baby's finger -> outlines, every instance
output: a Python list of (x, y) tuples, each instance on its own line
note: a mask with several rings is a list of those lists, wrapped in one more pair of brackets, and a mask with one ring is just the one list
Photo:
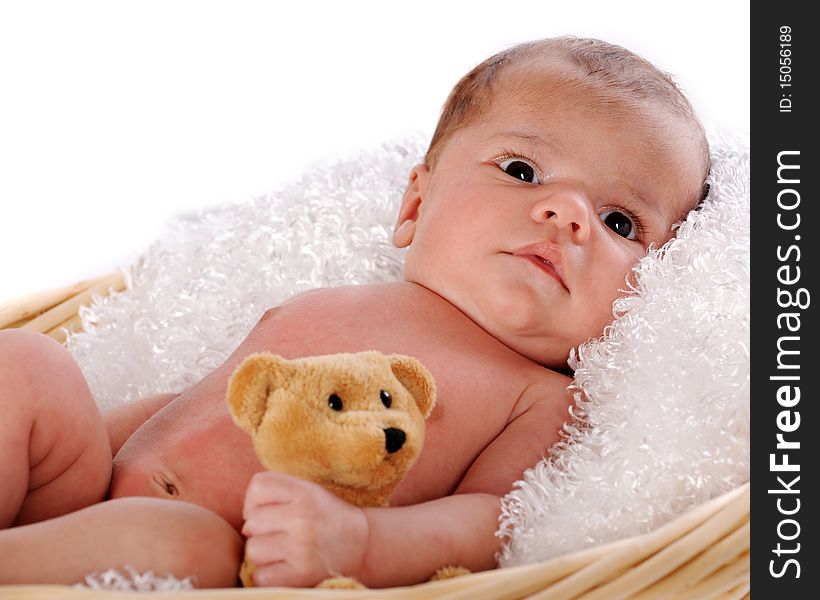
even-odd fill
[(281, 473), (269, 472), (260, 472), (253, 476), (247, 488), (244, 501), (243, 515), (247, 515), (249, 511), (258, 506), (270, 504), (283, 504), (291, 502), (293, 498), (291, 477), (285, 475)]
[(253, 537), (248, 539), (245, 548), (245, 556), (252, 561), (257, 569), (272, 564), (283, 562), (286, 558), (286, 535), (282, 533), (271, 534)]
[(271, 534), (282, 531), (286, 528), (287, 523), (287, 519), (291, 511), (285, 510), (288, 505), (268, 504), (267, 505), (257, 506), (247, 512), (246, 519), (241, 531), (242, 535), (247, 537)]
[(245, 516), (245, 522), (242, 529), (242, 534), (246, 536), (264, 535), (279, 532), (285, 532), (291, 534), (303, 534), (305, 523), (316, 523), (316, 518), (306, 513), (304, 504), (296, 501), (282, 504), (264, 504), (255, 506), (248, 510)]
[(314, 586), (321, 581), (324, 577), (305, 569), (301, 569), (286, 561), (282, 561), (258, 567), (255, 571), (253, 576), (254, 582), (257, 587), (271, 587), (275, 586), (296, 587), (309, 587)]

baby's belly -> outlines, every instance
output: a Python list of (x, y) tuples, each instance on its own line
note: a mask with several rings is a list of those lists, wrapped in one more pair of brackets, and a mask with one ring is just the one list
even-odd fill
[(226, 413), (225, 418), (207, 424), (190, 422), (185, 428), (168, 427), (169, 423), (151, 420), (128, 440), (114, 460), (110, 497), (147, 496), (186, 501), (200, 505), (220, 515), (239, 531), (242, 525), (242, 509), (245, 491), (252, 475), (264, 469), (256, 458), (248, 435), (236, 427)]

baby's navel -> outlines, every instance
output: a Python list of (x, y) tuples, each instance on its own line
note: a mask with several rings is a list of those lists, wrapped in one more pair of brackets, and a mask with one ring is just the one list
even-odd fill
[(179, 495), (179, 491), (176, 485), (166, 473), (157, 473), (152, 476), (152, 481), (153, 483), (163, 496), (171, 497), (175, 497)]

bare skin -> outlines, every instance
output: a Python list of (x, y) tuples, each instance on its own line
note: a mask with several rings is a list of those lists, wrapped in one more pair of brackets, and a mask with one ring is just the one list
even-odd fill
[(98, 503), (60, 517), (0, 531), (0, 583), (51, 583), (72, 584), (82, 581), (85, 576), (113, 568), (122, 569), (128, 565), (139, 573), (150, 571), (162, 576), (171, 574), (179, 578), (193, 577), (198, 588), (235, 586), (242, 550), (242, 540), (235, 530), (217, 516), (203, 508), (190, 503), (136, 497)]
[(193, 576), (202, 587), (234, 585), (243, 543), (236, 530), (216, 514), (194, 504), (149, 498), (125, 498), (104, 502), (110, 484), (112, 449), (174, 396), (157, 396), (127, 404), (102, 418), (78, 365), (64, 347), (47, 336), (15, 329), (0, 331), (0, 412), (5, 416), (0, 423), (0, 480), (4, 485), (0, 498), (0, 583), (76, 583), (92, 572), (129, 565), (141, 572), (149, 570), (184, 577)]
[(3, 416), (0, 426), (0, 481), (4, 487), (0, 495), (0, 529), (49, 519), (103, 500), (109, 485), (111, 468), (106, 429), (83, 376), (70, 355), (60, 344), (48, 337), (17, 330), (0, 331), (0, 412)]
[[(46, 506), (42, 518), (30, 509), (27, 524), (0, 532), (0, 555), (16, 557), (0, 564), (0, 582), (74, 582), (91, 572), (128, 565), (183, 577), (194, 573), (202, 586), (234, 585), (241, 553), (240, 529), (266, 557), (265, 529), (272, 522), (308, 520), (330, 536), (304, 551), (315, 569), (275, 574), (271, 566), (257, 573), (257, 585), (312, 585), (334, 571), (353, 575), (372, 587), (421, 581), (442, 565), (454, 563), (476, 570), (492, 568), (499, 541), (494, 537), (501, 497), (556, 439), (567, 412), (569, 378), (529, 360), (497, 341), (443, 298), (416, 283), (402, 283), (315, 290), (268, 311), (227, 361), (184, 394), (151, 397), (106, 414), (107, 437), (88, 440), (89, 447), (110, 449), (115, 456), (108, 502), (94, 504), (94, 498), (58, 511)], [(394, 493), (390, 509), (359, 509), (346, 505), (317, 486), (266, 472), (255, 456), (248, 435), (233, 424), (225, 399), (228, 379), (239, 362), (250, 353), (267, 350), (289, 357), (367, 350), (414, 355), (428, 367), (437, 381), (438, 405), (428, 420), (423, 454)], [(65, 480), (82, 481), (84, 475), (111, 468), (103, 459), (79, 469), (68, 459), (64, 470), (73, 477), (57, 477), (48, 485), (62, 486), (56, 496), (67, 497), (79, 491), (65, 488)], [(59, 373), (32, 370), (45, 386), (68, 375), (77, 380), (79, 372), (66, 352), (55, 352)], [(270, 514), (270, 498), (285, 495), (298, 513)], [(78, 393), (60, 400), (65, 406), (94, 403), (80, 379)], [(321, 554), (333, 539), (359, 543), (339, 546), (327, 561)], [(206, 563), (190, 547), (211, 547)], [(64, 389), (43, 387), (44, 396), (53, 397)], [(201, 532), (195, 544), (186, 533), (193, 528)], [(302, 548), (304, 536), (296, 536), (289, 546)], [(40, 340), (25, 337), (41, 353)], [(65, 445), (55, 445), (55, 457)]]
[[(518, 448), (513, 468), (499, 471), (496, 465), (485, 464), (481, 469), (495, 472), (493, 491), (504, 494), (527, 466), (531, 466), (554, 441), (565, 418), (569, 396), (563, 391), (570, 379), (534, 363), (498, 342), (446, 301), (420, 285), (403, 283), (319, 290), (297, 298), (267, 312), (236, 351), (224, 364), (157, 413), (127, 440), (115, 457), (110, 497), (145, 495), (186, 500), (211, 509), (238, 529), (242, 526), (242, 500), (252, 475), (264, 469), (255, 457), (249, 437), (232, 423), (225, 400), (227, 380), (239, 362), (250, 353), (265, 350), (292, 357), (372, 349), (415, 356), (430, 369), (437, 382), (438, 404), (428, 422), (423, 454), (396, 491), (391, 504), (397, 506), (417, 504), (454, 493), (480, 454), (512, 421), (531, 408), (536, 397), (526, 390), (552, 388), (559, 399), (552, 414), (540, 423), (536, 433), (541, 443), (525, 452)], [(513, 457), (496, 458), (505, 463)], [(471, 413), (478, 418), (464, 418)]]

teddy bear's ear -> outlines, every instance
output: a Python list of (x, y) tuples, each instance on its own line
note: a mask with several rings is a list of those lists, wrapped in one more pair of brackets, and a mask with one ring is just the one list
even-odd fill
[(427, 369), (416, 359), (408, 356), (398, 355), (391, 355), (389, 358), (392, 370), (395, 376), (410, 393), (414, 399), (425, 420), (431, 413), (436, 401), (436, 396), (434, 379)]
[(279, 356), (268, 353), (256, 353), (248, 356), (236, 369), (230, 378), (228, 385), (227, 400), (235, 423), (241, 428), (249, 433), (253, 433), (258, 429), (267, 408), (267, 402), (270, 392), (281, 385), (283, 378), (283, 373), (286, 368), (287, 360)]

